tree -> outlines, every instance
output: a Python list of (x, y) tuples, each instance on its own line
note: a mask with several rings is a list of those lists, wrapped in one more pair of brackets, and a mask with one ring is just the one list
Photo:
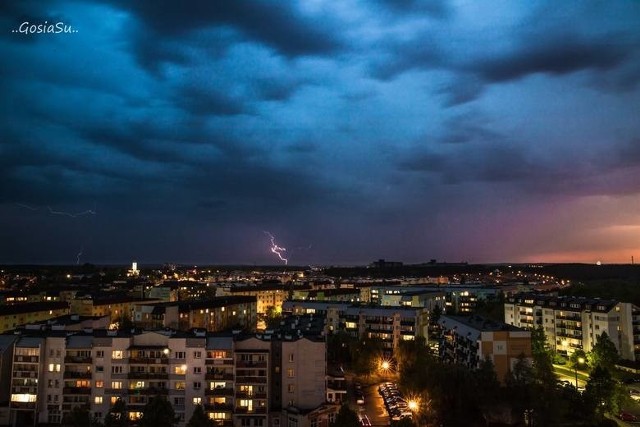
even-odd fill
[(619, 360), (619, 354), (614, 344), (610, 339), (607, 333), (603, 332), (602, 334), (596, 337), (596, 342), (590, 353), (590, 363), (592, 367), (600, 366), (605, 368), (611, 372)]
[(578, 349), (573, 352), (569, 358), (569, 362), (574, 369), (585, 369), (587, 366), (587, 356), (583, 349)]
[(187, 427), (213, 427), (214, 425), (213, 421), (207, 417), (202, 405), (196, 405), (193, 413), (187, 424)]
[(345, 404), (343, 404), (335, 418), (334, 422), (332, 423), (332, 427), (360, 427), (360, 423), (357, 414), (352, 410)]
[(479, 397), (480, 404), (489, 405), (494, 403), (498, 400), (500, 391), (500, 385), (494, 365), (490, 358), (486, 358), (481, 361), (478, 369), (472, 373), (473, 375), (477, 389), (484, 391)]
[(604, 419), (605, 412), (617, 409), (615, 404), (614, 397), (616, 388), (616, 384), (607, 368), (597, 364), (592, 371), (586, 385), (585, 393), (597, 415), (599, 420)]
[(65, 416), (62, 423), (64, 427), (96, 427), (102, 424), (96, 418), (92, 419), (89, 409), (85, 406), (76, 406), (68, 413)]
[(104, 421), (104, 427), (127, 427), (129, 423), (126, 404), (122, 399), (118, 398), (114, 404), (106, 415)]
[(143, 409), (143, 414), (138, 427), (173, 427), (178, 421), (171, 403), (161, 396), (155, 396), (145, 406)]

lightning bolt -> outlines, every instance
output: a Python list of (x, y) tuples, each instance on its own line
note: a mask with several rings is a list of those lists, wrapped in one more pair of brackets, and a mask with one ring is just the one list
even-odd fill
[(83, 247), (81, 247), (80, 251), (77, 255), (76, 265), (80, 265), (80, 257), (82, 256), (83, 252)]
[(73, 218), (75, 218), (86, 215), (94, 215), (97, 213), (93, 210), (88, 210), (76, 213), (72, 213), (68, 212), (60, 211), (53, 210), (50, 206), (47, 206), (47, 209), (50, 214), (57, 215), (65, 216)]
[[(96, 215), (96, 210), (87, 210), (80, 212), (75, 213), (60, 211), (55, 210), (49, 206), (46, 206), (46, 209), (50, 214), (55, 215), (66, 216), (71, 218), (75, 218), (87, 215)], [(16, 203), (17, 206), (33, 211), (39, 211), (41, 207), (27, 205), (20, 203)]]
[(281, 253), (286, 252), (286, 248), (278, 246), (275, 242), (275, 237), (272, 233), (265, 231), (264, 232), (270, 239), (271, 246), (270, 249), (272, 253), (276, 254), (281, 261), (285, 261), (284, 262), (286, 266), (288, 263), (288, 259), (283, 256)]

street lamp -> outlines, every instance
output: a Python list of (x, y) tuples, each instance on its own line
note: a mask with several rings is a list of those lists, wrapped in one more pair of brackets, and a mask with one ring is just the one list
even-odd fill
[(585, 361), (586, 360), (582, 357), (578, 357), (576, 363), (575, 365), (574, 363), (575, 379), (575, 383), (576, 391), (578, 388), (578, 372), (577, 374), (578, 365), (582, 365)]

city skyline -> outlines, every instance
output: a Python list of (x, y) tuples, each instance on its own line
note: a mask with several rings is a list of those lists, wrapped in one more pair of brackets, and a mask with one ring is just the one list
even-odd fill
[(218, 3), (195, 1), (187, 8), (172, 2), (140, 1), (130, 4), (106, 0), (80, 2), (70, 0), (44, 4), (34, 1), (4, 2), (0, 7), (0, 50), (3, 55), (0, 160), (0, 263), (108, 264), (115, 263), (277, 264), (367, 264), (379, 258), (410, 263), (437, 261), (480, 263), (507, 262), (544, 262), (627, 263), (640, 256), (640, 27), (640, 4), (587, 2), (577, 4), (498, 2), (487, 8), (471, 2), (374, 1), (369, 3), (267, 2)]

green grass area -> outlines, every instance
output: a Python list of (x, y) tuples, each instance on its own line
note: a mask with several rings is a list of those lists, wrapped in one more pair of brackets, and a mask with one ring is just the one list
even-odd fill
[[(553, 367), (555, 372), (575, 379), (576, 371), (572, 368), (567, 366), (554, 364)], [(585, 382), (590, 378), (588, 372), (577, 370), (578, 380)]]

